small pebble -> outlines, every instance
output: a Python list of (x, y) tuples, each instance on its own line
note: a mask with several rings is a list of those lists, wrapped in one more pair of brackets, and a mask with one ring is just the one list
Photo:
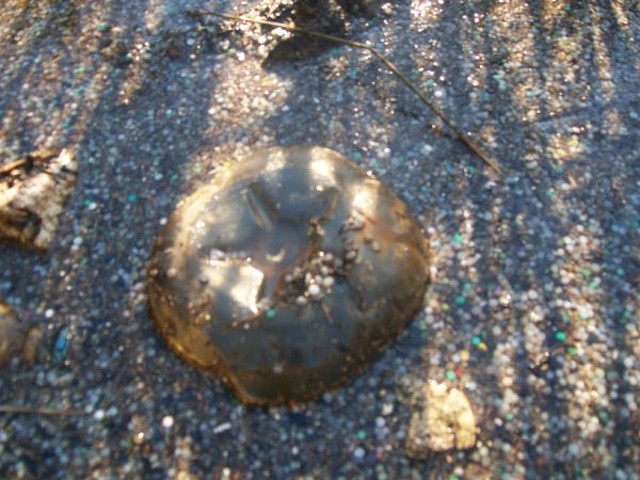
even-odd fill
[(166, 429), (170, 429), (174, 424), (174, 417), (172, 416), (166, 416), (162, 418), (162, 426)]
[(328, 289), (332, 288), (335, 282), (335, 281), (334, 277), (324, 277), (322, 283), (323, 287), (327, 289)]
[(314, 283), (314, 284), (309, 285), (307, 289), (308, 294), (313, 298), (318, 298), (321, 294), (321, 290), (320, 286)]

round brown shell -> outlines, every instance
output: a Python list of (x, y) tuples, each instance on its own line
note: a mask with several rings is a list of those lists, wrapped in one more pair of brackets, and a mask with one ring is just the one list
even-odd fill
[(428, 280), (428, 254), (424, 235), (405, 204), (383, 184), (337, 152), (323, 147), (296, 146), (261, 149), (221, 172), (212, 181), (181, 202), (155, 242), (150, 264), (148, 290), (151, 312), (157, 329), (175, 352), (183, 358), (224, 378), (242, 402), (271, 405), (309, 399), (339, 385), (372, 361), (382, 348), (395, 338), (420, 309)]

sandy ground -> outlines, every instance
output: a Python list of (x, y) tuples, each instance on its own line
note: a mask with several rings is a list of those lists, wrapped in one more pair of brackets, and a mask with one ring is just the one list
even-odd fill
[[(42, 256), (4, 245), (0, 248), (0, 296), (26, 322), (40, 325), (44, 333), (38, 361), (31, 366), (18, 358), (0, 372), (0, 477), (5, 478), (600, 478), (637, 479), (640, 468), (640, 167), (640, 8), (636, 1), (396, 1), (374, 7), (368, 15), (353, 15), (333, 7), (333, 28), (353, 40), (368, 42), (394, 62), (428, 97), (502, 165), (502, 177), (490, 170), (370, 53), (344, 46), (317, 48), (305, 41), (287, 43), (287, 32), (186, 14), (189, 9), (203, 8), (286, 21), (293, 14), (290, 3), (234, 1), (105, 0), (101, 2), (5, 0), (0, 7), (0, 163), (6, 163), (30, 150), (53, 145), (76, 147), (80, 168), (78, 182), (51, 249)], [(347, 386), (305, 405), (264, 409), (243, 407), (219, 381), (178, 360), (154, 332), (145, 303), (145, 267), (154, 237), (178, 200), (214, 174), (220, 165), (251, 146), (319, 144), (338, 150), (374, 173), (405, 200), (424, 227), (432, 250), (432, 283), (423, 309), (401, 338), (379, 360)], [(408, 458), (405, 445), (413, 395), (428, 378), (462, 388), (473, 406), (480, 427), (476, 448), (417, 460)], [(72, 332), (71, 349), (61, 365), (51, 361), (51, 346), (63, 326)], [(6, 412), (20, 406), (26, 413)]]

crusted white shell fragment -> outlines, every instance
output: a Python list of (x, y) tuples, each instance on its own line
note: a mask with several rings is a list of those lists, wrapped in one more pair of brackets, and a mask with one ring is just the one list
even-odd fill
[[(73, 190), (77, 175), (78, 167), (74, 151), (70, 149), (53, 150), (48, 149), (38, 157), (43, 161), (23, 178), (18, 178), (8, 189), (0, 177), (0, 239), (4, 239), (14, 241), (27, 248), (46, 249), (51, 243), (67, 198)], [(36, 152), (32, 156), (38, 156), (40, 152)]]
[(425, 458), (435, 452), (441, 452), (455, 449), (459, 450), (473, 448), (476, 443), (476, 420), (470, 402), (463, 392), (455, 388), (449, 388), (446, 384), (430, 381), (425, 385), (420, 404), (412, 415), (407, 433), (406, 448), (408, 455), (415, 458)]

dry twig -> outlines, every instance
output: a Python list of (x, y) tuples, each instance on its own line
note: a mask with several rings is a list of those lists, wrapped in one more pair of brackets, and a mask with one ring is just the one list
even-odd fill
[(61, 416), (81, 416), (86, 414), (83, 411), (70, 409), (55, 409), (43, 407), (30, 407), (14, 405), (0, 405), (0, 413), (32, 414), (54, 416), (56, 415)]
[(295, 34), (300, 34), (322, 39), (351, 47), (368, 51), (387, 67), (395, 76), (420, 98), (420, 99), (469, 149), (478, 156), (492, 169), (502, 177), (502, 170), (497, 161), (484, 151), (479, 144), (447, 117), (440, 108), (427, 98), (425, 94), (400, 71), (394, 63), (371, 46), (361, 42), (353, 41), (332, 35), (303, 28), (288, 24), (261, 19), (251, 18), (213, 11), (197, 10), (186, 10), (187, 14), (192, 17), (213, 16), (237, 22), (246, 22), (276, 28), (281, 28)]
[(29, 162), (27, 158), (22, 158), (17, 160), (3, 166), (0, 166), (0, 175), (3, 175), (12, 172), (12, 171), (25, 165)]

